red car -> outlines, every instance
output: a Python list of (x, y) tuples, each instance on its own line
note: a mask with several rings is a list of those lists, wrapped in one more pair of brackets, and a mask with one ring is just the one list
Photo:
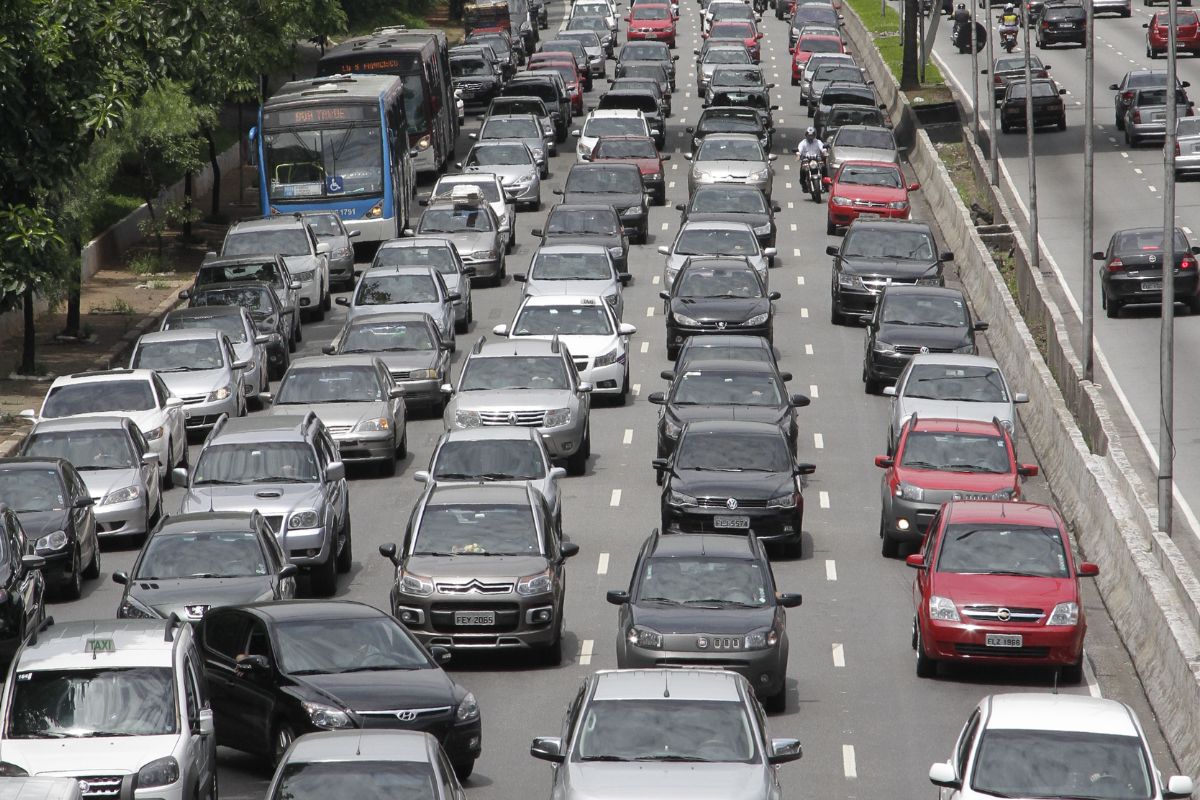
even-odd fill
[(829, 190), (827, 233), (833, 235), (859, 217), (879, 217), (909, 219), (910, 213), (908, 193), (920, 189), (919, 183), (908, 183), (900, 166), (894, 163), (871, 161), (848, 161), (843, 163), (834, 176), (822, 179)]
[(654, 139), (649, 136), (601, 136), (592, 150), (591, 154), (582, 160), (607, 163), (635, 163), (639, 168), (644, 188), (656, 205), (665, 205), (665, 178), (663, 162), (670, 160), (670, 154), (661, 154), (655, 145)]
[[(1194, 55), (1200, 55), (1200, 18), (1194, 10), (1176, 10), (1176, 39), (1177, 51), (1190, 52)], [(1147, 57), (1156, 58), (1167, 53), (1168, 41), (1168, 31), (1167, 18), (1170, 12), (1156, 12), (1149, 23), (1143, 25), (1147, 30), (1147, 43), (1146, 47)]]
[(1064, 683), (1074, 684), (1082, 681), (1082, 658), (1086, 624), (1078, 577), (1095, 577), (1100, 569), (1090, 562), (1075, 563), (1063, 520), (1055, 510), (1041, 504), (969, 501), (943, 504), (919, 552), (908, 557), (907, 564), (919, 570), (913, 584), (914, 618), (912, 644), (917, 653), (916, 670), (919, 677), (935, 677), (939, 661), (958, 661), (1010, 665), (1038, 664), (1058, 667)]
[(527, 71), (538, 70), (553, 70), (561, 75), (569, 93), (574, 114), (582, 114), (584, 90), (576, 64), (569, 54), (550, 53), (550, 54), (536, 54), (528, 58), (527, 65)]
[(896, 557), (901, 543), (919, 543), (941, 505), (947, 501), (963, 499), (1020, 500), (1023, 478), (1038, 474), (1038, 466), (1017, 463), (1012, 438), (1001, 423), (937, 418), (919, 418), (914, 415), (902, 426), (893, 456), (876, 456), (875, 465), (884, 469), (881, 485), (881, 513), (880, 522), (881, 552), (886, 557)]
[(702, 35), (705, 40), (731, 40), (740, 42), (747, 48), (754, 63), (759, 63), (761, 55), (761, 45), (760, 41), (763, 37), (754, 24), (744, 20), (722, 20), (714, 23), (708, 32)]
[(654, 4), (640, 3), (631, 9), (630, 14), (624, 18), (628, 24), (627, 41), (649, 40), (666, 42), (670, 48), (676, 47), (676, 21), (668, 4)]
[(811, 56), (816, 53), (846, 53), (844, 43), (840, 37), (827, 35), (808, 35), (800, 38), (793, 52), (791, 85), (799, 85), (804, 68)]

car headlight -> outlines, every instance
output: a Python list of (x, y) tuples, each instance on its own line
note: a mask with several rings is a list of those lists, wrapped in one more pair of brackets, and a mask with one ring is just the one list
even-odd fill
[(476, 699), (472, 692), (468, 692), (458, 706), (456, 713), (456, 720), (462, 722), (468, 721), (478, 718), (480, 714), (480, 710)]
[(620, 217), (625, 218), (635, 217), (641, 214), (641, 206), (635, 206), (633, 207), (628, 207), (620, 212)]
[(8, 778), (15, 777), (26, 777), (30, 774), (24, 768), (8, 762), (0, 762), (0, 777)]
[(765, 180), (769, 177), (770, 173), (770, 168), (765, 168), (761, 170), (751, 174), (749, 177), (750, 180)]
[(610, 256), (615, 259), (620, 258), (624, 253), (623, 247), (617, 246), (611, 246), (607, 248)]
[(432, 594), (434, 590), (434, 585), (430, 578), (407, 572), (402, 572), (399, 582), (398, 588), (401, 593), (412, 596), (428, 596)]
[(114, 504), (128, 502), (136, 500), (141, 497), (142, 488), (138, 485), (128, 486), (108, 492), (101, 501), (100, 505)]
[(436, 379), (438, 376), (437, 369), (428, 368), (426, 369), (411, 370), (409, 374), (409, 379)]
[(487, 260), (496, 258), (496, 249), (488, 249), (486, 250), (481, 250), (475, 251), (471, 254), (471, 258)]
[(766, 324), (769, 318), (769, 313), (764, 312), (764, 313), (754, 316), (742, 323), (742, 325), (749, 326), (757, 326)]
[(292, 277), (297, 281), (303, 283), (308, 282), (313, 280), (315, 272), (315, 270), (305, 270), (307, 271), (295, 272), (292, 273)]
[(1047, 623), (1048, 626), (1073, 626), (1078, 624), (1079, 610), (1078, 604), (1074, 602), (1064, 602), (1056, 605), (1053, 610)]
[(51, 533), (38, 539), (35, 544), (35, 552), (40, 554), (44, 552), (48, 553), (60, 550), (67, 546), (69, 539), (65, 531), (59, 530)]
[(152, 441), (159, 439), (164, 435), (165, 430), (165, 426), (159, 426), (149, 431), (145, 431), (144, 435), (147, 440)]
[(759, 649), (763, 649), (775, 646), (778, 642), (778, 632), (773, 629), (762, 631), (757, 631), (746, 635), (744, 641), (744, 649), (750, 650)]
[(954, 603), (951, 599), (944, 597), (933, 595), (929, 601), (929, 610), (930, 618), (934, 620), (953, 622), (959, 622), (960, 619)]
[(383, 201), (381, 200), (373, 206), (368, 211), (363, 217), (367, 219), (376, 219), (381, 217), (383, 212)]
[(337, 259), (341, 259), (350, 257), (352, 253), (351, 247), (341, 247), (331, 252), (331, 257)]
[(896, 353), (895, 346), (886, 341), (877, 339), (874, 343), (873, 350), (880, 353)]
[(972, 344), (968, 344), (955, 348), (954, 352), (960, 354), (974, 354), (976, 350), (976, 345)]
[(663, 432), (666, 437), (670, 439), (677, 439), (681, 431), (681, 426), (673, 421), (672, 421), (670, 417), (664, 416), (663, 419)]
[(923, 488), (903, 482), (901, 482), (895, 490), (895, 496), (904, 499), (918, 502), (923, 501)]
[(155, 619), (160, 617), (154, 610), (130, 597), (126, 597), (121, 603), (117, 612), (117, 617), (124, 619)]
[(698, 180), (714, 180), (714, 174), (706, 170), (701, 169), (697, 169), (694, 173), (694, 177)]
[(765, 236), (770, 234), (771, 230), (771, 226), (769, 223), (764, 225), (753, 228), (755, 234), (761, 236)]
[(625, 354), (619, 347), (614, 349), (598, 357), (594, 360), (594, 367), (605, 367), (617, 363), (622, 363), (625, 359)]
[(862, 288), (863, 285), (861, 277), (857, 275), (847, 273), (843, 271), (838, 273), (838, 282), (839, 286), (851, 288)]
[(619, 299), (619, 295), (615, 293), (614, 294), (606, 295), (604, 297), (605, 301), (611, 306), (615, 307)]
[(431, 135), (425, 135), (418, 140), (417, 145), (417, 149), (422, 150), (428, 149), (431, 145), (432, 142)]
[(390, 421), (386, 418), (375, 418), (371, 419), (364, 419), (355, 425), (354, 430), (360, 432), (369, 432), (386, 431), (390, 429)]
[(651, 629), (640, 626), (633, 626), (626, 632), (626, 638), (629, 644), (639, 647), (651, 649), (661, 649), (663, 645), (662, 635), (658, 632)]
[(944, 278), (940, 275), (929, 277), (921, 277), (916, 280), (916, 285), (923, 286), (944, 286)]
[(845, 197), (836, 195), (830, 197), (830, 203), (837, 205), (846, 205), (850, 203), (849, 199)]
[(697, 506), (698, 502), (695, 497), (672, 489), (668, 496), (668, 504), (676, 506)]
[(227, 399), (232, 393), (232, 389), (230, 385), (225, 385), (209, 393), (207, 400), (210, 401), (219, 401)]
[(288, 522), (288, 529), (300, 529), (313, 528), (318, 526), (318, 513), (314, 510), (309, 510), (292, 514)]
[(467, 410), (456, 410), (455, 415), (455, 426), (462, 428), (472, 428), (481, 426), (482, 422), (479, 412)]
[(795, 492), (778, 496), (768, 499), (767, 508), (777, 508), (788, 509), (797, 507), (799, 499), (799, 494)]
[(700, 323), (695, 319), (686, 315), (676, 312), (672, 314), (675, 324), (687, 326), (698, 326)]
[(302, 705), (309, 718), (310, 723), (315, 727), (325, 730), (332, 730), (350, 728), (354, 726), (349, 714), (345, 710), (325, 704), (303, 701)]
[(552, 573), (548, 569), (540, 573), (523, 577), (518, 581), (517, 588), (517, 593), (524, 596), (529, 596), (548, 593), (552, 590), (553, 586)]
[(907, 200), (901, 200), (897, 201), (892, 201), (887, 204), (888, 209), (896, 209), (896, 210), (909, 208), (909, 204)]
[(543, 425), (546, 427), (556, 427), (565, 425), (569, 423), (571, 419), (570, 408), (551, 409), (545, 414)]
[(145, 788), (165, 786), (172, 784), (179, 780), (180, 774), (178, 761), (173, 757), (169, 756), (151, 762), (142, 767), (138, 772), (136, 785), (140, 788)]

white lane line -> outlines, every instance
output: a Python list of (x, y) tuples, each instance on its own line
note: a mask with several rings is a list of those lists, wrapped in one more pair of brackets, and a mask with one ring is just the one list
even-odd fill
[(1134, 168), (1134, 172), (1139, 175), (1143, 174), (1143, 170), (1139, 168)]
[(672, 164), (671, 170), (677, 170), (678, 168), (678, 164), (676, 163), (677, 164)]
[(1149, 185), (1148, 188), (1150, 192), (1157, 192), (1157, 188), (1153, 185)]
[(633, 435), (633, 429), (629, 428), (624, 430), (623, 439), (623, 445), (629, 445), (632, 443)]
[(797, 225), (794, 223), (790, 223), (790, 230), (793, 232), (797, 231)]
[[(801, 252), (798, 248), (794, 248), (793, 251), (793, 257), (800, 257), (801, 253)], [(789, 206), (791, 205), (789, 202)]]
[(812, 343), (805, 343), (805, 355), (814, 355), (813, 347)]
[(676, 185), (674, 181), (670, 181), (667, 188), (671, 189), (675, 188), (675, 184)]
[(640, 352), (644, 354), (644, 353), (648, 353), (649, 349), (649, 341), (645, 341), (641, 343), (641, 347)]
[(849, 779), (857, 779), (857, 774), (855, 752), (853, 745), (846, 744), (842, 746), (843, 766), (845, 777)]
[(579, 658), (579, 665), (589, 665), (592, 659), (594, 642), (590, 639), (584, 639), (581, 644), (581, 648)]
[(654, 315), (654, 308), (655, 307), (651, 306), (647, 308), (647, 312), (646, 316), (649, 317), (653, 317)]
[(607, 574), (610, 555), (606, 552), (602, 552), (599, 556), (597, 570), (597, 575), (603, 575)]
[(830, 504), (829, 495), (827, 491), (819, 491), (819, 504), (821, 508), (826, 509), (830, 509)]
[(664, 222), (661, 229), (665, 231), (669, 229), (669, 223), (665, 222)]
[(785, 182), (785, 189), (791, 190), (792, 188), (792, 183), (790, 182)]
[(818, 385), (809, 385), (809, 393), (810, 399), (815, 399), (819, 397), (818, 389)]
[(636, 397), (640, 395), (640, 390), (641, 388), (640, 383), (636, 383), (631, 386), (631, 391), (633, 396)]
[(787, 206), (789, 210), (795, 209), (794, 208), (794, 202), (792, 201), (788, 201)]
[(797, 284), (802, 286), (805, 285), (805, 280), (804, 276), (797, 276)]
[(809, 310), (806, 308), (801, 308), (801, 318), (808, 318), (809, 316)]
[(1121, 156), (1126, 159), (1130, 158), (1129, 157), (1127, 152), (1121, 152)]
[(1099, 698), (1103, 696), (1090, 660), (1085, 650), (1083, 657), (1084, 676), (1090, 694), (1093, 697)]
[(823, 435), (820, 433), (813, 433), (814, 441), (814, 449), (823, 449), (824, 447)]
[(844, 649), (842, 643), (832, 643), (832, 657), (833, 663), (836, 668), (844, 668), (845, 664)]
[(657, 285), (660, 283), (661, 277), (662, 276), (656, 275), (652, 277), (652, 284)]
[(689, 108), (685, 106), (686, 107), (683, 107), (682, 111), (686, 112), (690, 109)]
[(611, 507), (618, 507), (620, 504), (622, 493), (622, 489), (613, 489), (611, 493), (610, 504)]
[(829, 559), (825, 561), (825, 569), (827, 581), (837, 581), (837, 572), (835, 560)]
[(1192, 235), (1192, 231), (1189, 227), (1185, 226), (1182, 226), (1181, 230), (1182, 229), (1184, 233), (1188, 235)]
[(790, 171), (790, 164), (785, 163), (784, 166), (784, 170), (786, 171)]

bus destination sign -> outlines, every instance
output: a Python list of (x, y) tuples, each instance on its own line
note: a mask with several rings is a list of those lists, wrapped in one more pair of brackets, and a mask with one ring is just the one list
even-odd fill
[(367, 120), (369, 112), (374, 112), (374, 116), (378, 117), (378, 109), (365, 105), (314, 105), (264, 113), (264, 126), (268, 128), (277, 127), (288, 127), (355, 122)]

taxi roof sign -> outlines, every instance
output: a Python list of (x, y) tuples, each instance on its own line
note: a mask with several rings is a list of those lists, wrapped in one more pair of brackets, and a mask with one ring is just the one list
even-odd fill
[(99, 653), (115, 653), (117, 649), (114, 638), (89, 638), (85, 640), (85, 653), (91, 653), (95, 659)]

